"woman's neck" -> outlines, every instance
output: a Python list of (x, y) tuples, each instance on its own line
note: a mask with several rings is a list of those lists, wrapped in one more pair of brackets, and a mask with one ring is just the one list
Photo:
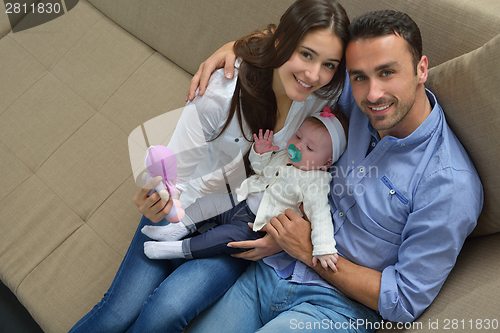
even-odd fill
[(287, 117), (293, 101), (285, 95), (286, 98), (284, 98), (278, 99), (278, 96), (276, 96), (277, 104), (277, 110), (276, 121), (275, 126), (273, 131), (276, 133), (280, 131), (284, 126)]
[(273, 79), (272, 88), (275, 95), (277, 106), (276, 124), (274, 130), (275, 133), (282, 129), (285, 123), (288, 113), (293, 102), (288, 96), (279, 76), (278, 69), (274, 69), (273, 74)]

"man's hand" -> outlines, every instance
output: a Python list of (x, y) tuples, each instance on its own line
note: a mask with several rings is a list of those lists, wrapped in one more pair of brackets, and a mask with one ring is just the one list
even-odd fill
[(263, 231), (265, 231), (273, 237), (282, 249), (295, 258), (312, 267), (312, 256), (313, 246), (311, 240), (311, 224), (291, 209), (287, 209), (284, 214), (281, 214), (274, 218), (264, 226)]
[(171, 209), (173, 205), (172, 197), (168, 202), (162, 200), (157, 192), (155, 192), (149, 197), (149, 192), (162, 181), (161, 177), (155, 177), (136, 193), (133, 200), (137, 206), (139, 211), (147, 218), (153, 222), (156, 223), (160, 221), (167, 216)]
[(348, 260), (339, 256), (336, 265), (337, 271), (326, 270), (322, 267), (312, 265), (312, 255), (313, 247), (311, 241), (311, 227), (309, 222), (301, 217), (291, 209), (287, 209), (284, 214), (280, 214), (277, 218), (273, 218), (263, 229), (274, 238), (279, 245), (289, 254), (310, 267), (331, 285), (336, 287), (349, 296), (363, 304), (373, 309), (378, 311), (378, 304), (381, 280), (381, 272), (355, 264)]
[(254, 138), (254, 148), (255, 152), (259, 154), (263, 154), (269, 152), (274, 151), (279, 149), (279, 146), (274, 146), (272, 145), (273, 137), (273, 133), (272, 129), (271, 131), (267, 129), (265, 133), (263, 135), (262, 130), (261, 128), (259, 131), (259, 135), (253, 134)]
[[(264, 237), (256, 240), (235, 242), (228, 243), (227, 246), (232, 248), (236, 248), (251, 249), (248, 251), (231, 255), (234, 257), (240, 258), (248, 260), (256, 261), (269, 256), (273, 255), (282, 251), (281, 247), (277, 244), (273, 237), (268, 234), (267, 233)], [(251, 222), (248, 227), (253, 228), (253, 224)]]
[(186, 97), (186, 102), (194, 99), (198, 86), (199, 88), (198, 95), (202, 96), (204, 93), (208, 84), (210, 77), (215, 70), (224, 67), (225, 75), (226, 78), (231, 79), (234, 74), (234, 66), (236, 59), (235, 55), (233, 51), (234, 42), (228, 42), (220, 48), (205, 61), (200, 65), (198, 70), (192, 79)]

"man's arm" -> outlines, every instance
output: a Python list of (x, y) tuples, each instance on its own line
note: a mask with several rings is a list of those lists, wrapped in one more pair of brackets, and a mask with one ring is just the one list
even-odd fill
[(338, 257), (337, 267), (338, 271), (325, 270), (322, 266), (318, 265), (315, 268), (312, 264), (312, 252), (313, 248), (310, 235), (311, 231), (310, 223), (301, 217), (290, 208), (277, 217), (272, 219), (264, 228), (263, 230), (273, 237), (283, 250), (293, 257), (308, 265), (329, 283), (337, 288), (352, 298), (373, 309), (378, 311), (378, 303), (380, 290), (381, 276), (381, 272), (355, 264), (344, 258)]
[(200, 65), (198, 70), (192, 78), (186, 98), (186, 102), (194, 99), (196, 95), (196, 91), (199, 87), (198, 95), (202, 96), (204, 93), (208, 84), (211, 74), (217, 69), (224, 67), (225, 77), (231, 79), (234, 74), (234, 66), (236, 59), (233, 49), (235, 41), (227, 43), (220, 48), (205, 61)]

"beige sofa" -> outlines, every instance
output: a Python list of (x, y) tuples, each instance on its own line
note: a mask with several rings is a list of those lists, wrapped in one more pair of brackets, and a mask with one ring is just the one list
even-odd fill
[[(128, 150), (128, 134), (147, 120), (183, 106), (185, 93), (191, 78), (200, 63), (222, 44), (277, 20), (293, 0), (189, 0), (90, 0), (66, 1), (66, 14), (36, 27), (38, 14), (19, 14), (12, 18), (13, 25), (32, 28), (13, 33), (2, 3), (0, 1), (0, 50), (0, 278), (15, 294), (46, 333), (64, 333), (98, 302), (109, 286), (127, 249), (140, 217), (131, 199), (136, 191)], [(352, 17), (366, 11), (386, 8), (407, 11), (422, 28), (425, 54), (429, 56), (431, 68), (427, 86), (434, 91), (445, 111), (450, 124), (474, 161), (484, 185), (485, 205), (473, 237), (467, 241), (455, 267), (436, 300), (415, 323), (414, 327), (400, 331), (436, 332), (449, 328), (455, 331), (476, 331), (497, 325), (500, 320), (500, 232), (500, 177), (497, 169), (500, 161), (500, 2), (496, 0), (340, 0)]]

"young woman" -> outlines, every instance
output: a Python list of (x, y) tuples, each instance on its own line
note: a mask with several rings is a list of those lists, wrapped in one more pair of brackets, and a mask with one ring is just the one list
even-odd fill
[[(227, 80), (220, 70), (213, 75), (209, 88), (204, 95), (196, 98), (185, 109), (195, 110), (207, 142), (217, 144), (236, 143), (244, 156), (251, 147), (252, 135), (262, 128), (275, 131), (273, 144), (285, 148), (286, 143), (305, 118), (339, 96), (345, 79), (345, 61), (343, 56), (348, 37), (347, 29), (349, 22), (344, 10), (335, 0), (297, 0), (283, 15), (278, 26), (270, 26), (266, 32), (250, 35), (236, 42), (234, 49), (239, 61), (238, 72), (232, 80)], [(156, 193), (149, 196), (149, 189), (141, 189), (134, 199), (143, 217), (126, 255), (109, 290), (98, 304), (71, 329), (70, 333), (85, 332), (182, 332), (185, 326), (202, 311), (222, 296), (246, 268), (248, 261), (227, 256), (185, 261), (179, 260), (150, 260), (143, 253), (143, 243), (149, 239), (140, 232), (143, 227), (161, 221), (158, 225), (167, 223), (163, 219), (171, 209), (172, 202), (163, 202)], [(198, 133), (191, 133), (189, 110), (184, 112), (168, 147), (175, 151), (182, 151)], [(207, 190), (200, 187), (182, 188), (181, 202), (195, 202), (196, 210), (204, 212), (203, 197)], [(196, 170), (196, 154), (187, 154), (178, 161), (180, 176), (187, 177)], [(281, 251), (274, 246), (265, 254), (270, 255)], [(185, 206), (188, 217), (190, 207)]]

